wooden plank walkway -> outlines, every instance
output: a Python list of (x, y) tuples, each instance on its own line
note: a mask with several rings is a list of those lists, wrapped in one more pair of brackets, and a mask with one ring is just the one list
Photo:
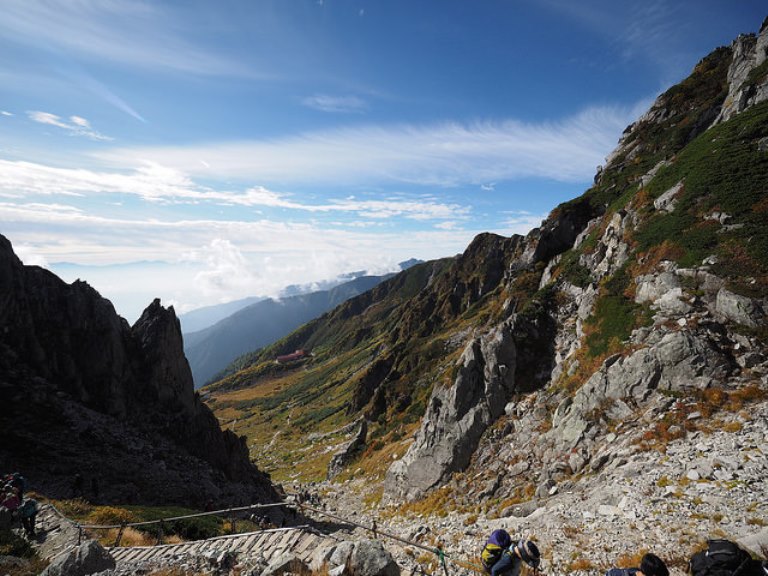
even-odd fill
[(191, 557), (201, 555), (217, 557), (228, 552), (236, 554), (239, 560), (261, 555), (268, 562), (285, 553), (291, 553), (308, 563), (315, 550), (322, 546), (334, 544), (339, 541), (334, 537), (323, 535), (305, 526), (304, 527), (284, 528), (226, 536), (221, 536), (199, 541), (165, 545), (113, 547), (107, 548), (119, 566), (124, 563), (131, 563), (137, 561), (157, 560), (187, 556)]
[[(228, 552), (236, 554), (239, 563), (261, 557), (268, 563), (274, 561), (282, 554), (291, 553), (308, 564), (317, 549), (339, 543), (350, 536), (343, 534), (324, 534), (308, 526), (297, 526), (215, 537), (209, 539), (151, 546), (126, 546), (105, 548), (115, 560), (118, 568), (127, 567), (137, 562), (148, 561), (161, 564), (164, 559), (178, 560), (203, 555), (217, 559)], [(50, 559), (77, 546), (79, 537), (78, 525), (61, 516), (49, 505), (43, 505), (38, 513), (37, 524), (39, 531), (45, 533), (51, 546), (44, 556)], [(401, 576), (423, 576), (412, 568), (401, 567)]]

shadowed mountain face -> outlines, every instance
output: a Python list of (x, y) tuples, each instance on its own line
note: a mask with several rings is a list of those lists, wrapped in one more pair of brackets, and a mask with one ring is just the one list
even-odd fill
[(250, 463), (244, 439), (220, 429), (216, 418), (194, 393), (191, 374), (183, 352), (179, 323), (173, 311), (153, 302), (132, 327), (115, 313), (111, 303), (82, 281), (67, 284), (45, 269), (23, 265), (13, 252), (10, 242), (0, 235), (0, 389), (2, 393), (0, 428), (3, 440), (0, 455), (4, 467), (18, 469), (30, 478), (33, 487), (51, 496), (68, 496), (72, 478), (78, 473), (98, 479), (100, 498), (107, 500), (200, 504), (210, 498), (228, 502), (271, 500), (276, 497), (268, 478)]

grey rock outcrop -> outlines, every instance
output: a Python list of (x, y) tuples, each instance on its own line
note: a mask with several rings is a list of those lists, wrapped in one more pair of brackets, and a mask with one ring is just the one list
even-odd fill
[(654, 200), (654, 206), (656, 210), (672, 213), (674, 211), (677, 203), (677, 199), (680, 193), (683, 189), (683, 183), (680, 182), (665, 192), (660, 196)]
[(338, 475), (365, 447), (368, 427), (367, 422), (363, 417), (360, 422), (354, 435), (353, 439), (346, 443), (334, 454), (329, 463), (327, 476), (329, 480)]
[(740, 35), (732, 44), (733, 58), (728, 73), (728, 93), (716, 122), (726, 121), (749, 107), (768, 99), (768, 75), (764, 75), (760, 81), (750, 82), (750, 73), (768, 58), (768, 26), (764, 23), (758, 35)]
[(548, 433), (562, 449), (570, 449), (578, 445), (586, 433), (595, 423), (593, 415), (596, 411), (609, 414), (617, 402), (637, 405), (647, 400), (654, 390), (680, 391), (692, 388), (705, 388), (715, 381), (723, 380), (732, 370), (732, 365), (728, 357), (705, 332), (669, 332), (653, 345), (639, 350), (625, 358), (617, 355), (607, 359), (599, 370), (570, 398), (565, 399), (557, 409), (552, 419), (553, 429)]
[(669, 315), (683, 315), (691, 311), (691, 305), (685, 301), (680, 279), (677, 273), (677, 268), (674, 263), (666, 261), (660, 264), (660, 269), (656, 273), (639, 276), (634, 279), (637, 286), (635, 297), (635, 303), (649, 303), (657, 310)]
[(456, 379), (451, 387), (437, 387), (433, 390), (422, 425), (416, 434), (414, 442), (404, 457), (393, 464), (388, 471), (385, 483), (385, 493), (396, 498), (413, 499), (444, 480), (453, 472), (463, 469), (467, 464), (483, 432), (503, 411), (508, 397), (513, 390), (517, 351), (511, 334), (511, 325), (505, 324), (474, 340), (466, 347), (459, 362)]
[(629, 255), (629, 246), (624, 240), (626, 231), (633, 226), (635, 215), (629, 211), (621, 211), (616, 213), (610, 218), (594, 252), (582, 255), (579, 262), (590, 271), (594, 279), (598, 280), (612, 273), (623, 265)]
[(116, 564), (111, 555), (95, 540), (88, 540), (69, 552), (62, 554), (53, 560), (49, 566), (42, 572), (40, 576), (85, 576), (107, 570), (114, 569)]

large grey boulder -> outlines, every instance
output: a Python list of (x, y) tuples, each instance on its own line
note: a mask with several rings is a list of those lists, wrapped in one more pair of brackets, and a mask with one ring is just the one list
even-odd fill
[(269, 565), (261, 574), (261, 576), (281, 576), (287, 573), (298, 575), (307, 575), (311, 573), (309, 566), (297, 556), (293, 554), (282, 554), (269, 564)]
[(62, 554), (55, 558), (47, 568), (42, 572), (40, 576), (85, 576), (107, 570), (115, 569), (116, 564), (114, 558), (95, 540), (88, 540), (67, 553)]
[(460, 358), (454, 383), (448, 387), (435, 386), (421, 425), (410, 448), (403, 458), (395, 462), (388, 471), (385, 481), (385, 495), (390, 498), (412, 500), (444, 481), (454, 472), (465, 468), (487, 427), (501, 415), (513, 389), (517, 353), (512, 334), (512, 323), (505, 323), (469, 343)]
[(392, 557), (384, 548), (380, 541), (374, 540), (362, 540), (355, 543), (354, 547), (348, 561), (347, 565), (350, 576), (400, 576), (400, 568), (394, 561)]
[(758, 302), (750, 298), (733, 293), (724, 288), (718, 290), (715, 306), (715, 313), (727, 320), (739, 324), (753, 328), (757, 327), (763, 318), (764, 314), (762, 308)]
[(357, 541), (343, 541), (336, 545), (317, 550), (313, 555), (310, 568), (316, 572), (325, 570), (330, 576), (400, 576), (400, 569), (391, 556), (379, 541), (365, 539)]
[(653, 303), (657, 301), (670, 291), (679, 290), (681, 285), (680, 280), (673, 270), (669, 269), (657, 274), (642, 275), (635, 278), (637, 286), (635, 294), (635, 302), (640, 303), (644, 303), (648, 302)]

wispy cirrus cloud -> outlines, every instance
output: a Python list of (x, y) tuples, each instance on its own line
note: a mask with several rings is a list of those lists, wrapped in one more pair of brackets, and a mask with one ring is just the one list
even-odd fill
[(104, 135), (93, 129), (88, 120), (82, 117), (73, 115), (67, 121), (56, 115), (48, 112), (36, 111), (28, 111), (27, 114), (30, 119), (38, 123), (54, 126), (62, 129), (71, 135), (86, 137), (93, 140), (102, 141), (110, 141), (114, 139)]
[(0, 37), (16, 43), (37, 48), (43, 46), (50, 51), (61, 50), (90, 59), (144, 68), (174, 70), (204, 75), (220, 75), (256, 76), (254, 70), (234, 60), (200, 48), (203, 43), (186, 38), (182, 33), (186, 27), (169, 25), (183, 19), (183, 14), (175, 13), (170, 7), (148, 2), (126, 0), (62, 2), (50, 2), (43, 0), (5, 0), (3, 4), (3, 16), (0, 20)]
[(686, 60), (684, 39), (691, 22), (682, 9), (680, 3), (667, 0), (652, 0), (642, 3), (607, 3), (602, 0), (592, 0), (576, 3), (566, 0), (537, 0), (538, 5), (543, 5), (609, 39), (616, 48), (616, 52), (626, 59), (646, 57), (657, 65), (664, 75), (678, 75), (685, 71), (680, 69), (681, 63)]
[(14, 114), (10, 112), (4, 110), (0, 110), (0, 115), (8, 117), (14, 116)]
[[(125, 167), (133, 166), (142, 158), (194, 175), (223, 177), (261, 182), (273, 186), (286, 186), (299, 183), (326, 184), (362, 184), (404, 182), (433, 186), (480, 185), (487, 182), (534, 177), (566, 182), (583, 182), (591, 180), (595, 168), (615, 146), (623, 130), (648, 104), (645, 100), (639, 107), (594, 107), (559, 121), (535, 123), (510, 120), (422, 125), (366, 125), (307, 133), (275, 139), (215, 143), (178, 147), (126, 148), (95, 152), (94, 156)], [(207, 166), (201, 165), (200, 158), (205, 158)]]
[(363, 100), (356, 96), (333, 96), (322, 94), (316, 94), (302, 99), (302, 105), (322, 112), (343, 113), (364, 113), (368, 108), (368, 104)]

